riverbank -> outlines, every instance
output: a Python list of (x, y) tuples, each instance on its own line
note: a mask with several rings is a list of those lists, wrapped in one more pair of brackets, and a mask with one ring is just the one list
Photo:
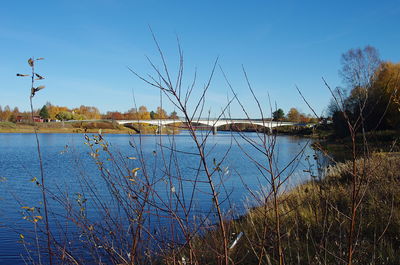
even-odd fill
[[(150, 242), (152, 246), (165, 246), (160, 240), (167, 240), (177, 246), (182, 242), (181, 231), (171, 232), (168, 227), (177, 225), (173, 212), (158, 219), (154, 201), (162, 200), (168, 204), (175, 199), (168, 196), (171, 188), (165, 185), (164, 179), (176, 179), (176, 175), (169, 171), (175, 158), (169, 154), (173, 147), (179, 156), (180, 176), (190, 176), (189, 181), (183, 180), (185, 191), (198, 187), (193, 199), (194, 205), (185, 229), (192, 231), (192, 224), (206, 213), (215, 212), (211, 204), (211, 198), (206, 187), (202, 183), (202, 177), (197, 184), (194, 173), (199, 172), (193, 167), (198, 165), (198, 156), (193, 155), (193, 142), (190, 134), (183, 131), (182, 135), (171, 140), (155, 135), (148, 135), (143, 138), (135, 136), (111, 135), (104, 137), (104, 142), (98, 143), (99, 137), (89, 135), (85, 140), (81, 134), (69, 134), (39, 135), (49, 193), (59, 195), (57, 200), (50, 198), (52, 204), (51, 212), (60, 216), (60, 222), (64, 221), (63, 217), (71, 213), (76, 218), (82, 218), (82, 222), (90, 222), (95, 228), (93, 235), (102, 236), (103, 228), (114, 233), (109, 237), (100, 237), (102, 246), (112, 244), (121, 253), (126, 253), (127, 247), (119, 241), (113, 241), (113, 238), (122, 239), (126, 242), (131, 242), (131, 233), (125, 232), (138, 223), (134, 219), (136, 211), (129, 212), (132, 219), (120, 218), (119, 211), (112, 211), (112, 215), (103, 217), (103, 209), (96, 208), (97, 198), (111, 210), (127, 207), (137, 209), (137, 202), (144, 201), (141, 197), (143, 185), (147, 174), (152, 178), (156, 168), (154, 179), (162, 179), (149, 188), (158, 196), (147, 201), (146, 216), (155, 216), (144, 223), (143, 235), (138, 252), (139, 258), (144, 254), (143, 248), (147, 246), (147, 231), (157, 236)], [(27, 229), (33, 229), (33, 223), (22, 221), (20, 211), (26, 212), (21, 206), (37, 207), (40, 211), (40, 186), (31, 180), (39, 174), (36, 151), (35, 138), (33, 134), (0, 134), (0, 167), (1, 177), (7, 178), (4, 183), (0, 181), (0, 193), (4, 201), (0, 210), (5, 218), (1, 222), (11, 226), (18, 222), (17, 233), (0, 230), (0, 246), (7, 255), (19, 261), (25, 253), (22, 245), (15, 242), (20, 239), (20, 233), (24, 235), (26, 242), (33, 242), (31, 246), (35, 246), (34, 239)], [(246, 192), (238, 175), (249, 176), (245, 184), (254, 188), (259, 186), (257, 180), (251, 177), (257, 174), (258, 170), (248, 163), (240, 148), (230, 148), (229, 143), (233, 140), (231, 133), (220, 133), (210, 137), (211, 157), (216, 157), (217, 161), (229, 148), (228, 162), (220, 167), (224, 175), (224, 185), (235, 192), (231, 197), (231, 203), (241, 205)], [(293, 154), (301, 152), (308, 139), (278, 136), (277, 147), (282, 167)], [(69, 233), (65, 235), (71, 242), (82, 243), (81, 239), (88, 233), (87, 226), (82, 227), (71, 223), (71, 231), (77, 229), (80, 233)], [(127, 204), (115, 204), (107, 181), (117, 184), (123, 192), (120, 198), (130, 198)], [(88, 256), (80, 256), (81, 252), (72, 246), (67, 246), (72, 253), (82, 259), (82, 264), (93, 264)], [(83, 194), (88, 200), (85, 206), (88, 211), (88, 215), (81, 216), (81, 208), (78, 194)], [(103, 263), (111, 263), (112, 253), (100, 252)], [(264, 155), (256, 151), (251, 156), (258, 161), (262, 161)], [(85, 241), (85, 247), (99, 250), (93, 241)], [(59, 228), (55, 226), (51, 233), (58, 235), (64, 232), (63, 227)], [(238, 145), (249, 147), (246, 141), (237, 137)], [(110, 172), (110, 178), (106, 181), (101, 177), (102, 172)], [(54, 246), (55, 256), (64, 253)], [(79, 184), (87, 179), (89, 184), (83, 187)], [(15, 200), (8, 193), (15, 193), (19, 199)], [(7, 258), (0, 254), (0, 265)], [(305, 152), (311, 154), (313, 150), (307, 146)], [(39, 226), (44, 229), (44, 220), (38, 222)], [(215, 162), (210, 161), (210, 169), (215, 167)], [(107, 225), (112, 220), (117, 220), (117, 224)], [(258, 139), (257, 135), (249, 134), (252, 139)], [(210, 215), (210, 222), (215, 222), (215, 217)], [(132, 199), (133, 194), (138, 194), (138, 199)], [(230, 209), (229, 205), (225, 204), (224, 211)], [(71, 203), (65, 208), (64, 202)], [(229, 174), (229, 169), (232, 173), (235, 167), (235, 173)], [(181, 190), (177, 184), (176, 191)], [(121, 261), (117, 264), (128, 264)], [(37, 250), (32, 248), (32, 254)], [(142, 152), (145, 159), (141, 159)], [(8, 246), (13, 250), (6, 250)], [(5, 264), (19, 264), (15, 262)], [(147, 167), (149, 173), (145, 173)]]
[[(356, 149), (357, 157), (363, 156), (365, 152), (399, 152), (400, 150), (398, 143), (400, 139), (400, 131), (390, 130), (383, 131), (375, 131), (364, 133), (366, 135), (358, 134), (356, 138)], [(323, 138), (319, 138), (313, 145), (315, 149), (322, 150), (327, 153), (334, 157), (336, 161), (344, 161), (352, 158), (352, 141), (350, 137), (338, 137), (332, 134), (327, 137)]]
[[(87, 129), (83, 128), (75, 128), (69, 125), (60, 126), (54, 127), (39, 126), (37, 128), (37, 133), (98, 133), (100, 129), (102, 130), (102, 133), (117, 134), (122, 134), (137, 133), (133, 130), (129, 129), (112, 129), (92, 128)], [(30, 125), (16, 125), (14, 124), (10, 126), (0, 126), (0, 133), (34, 133), (34, 126)]]
[(315, 125), (305, 126), (284, 126), (278, 127), (273, 130), (276, 133), (280, 135), (287, 135), (304, 137), (316, 139), (326, 139), (332, 136), (334, 132), (332, 126), (328, 124), (313, 124)]
[[(78, 122), (60, 122), (40, 123), (36, 123), (36, 127), (39, 133), (97, 133), (101, 129), (102, 133), (111, 134), (135, 134), (139, 133), (148, 134), (158, 134), (158, 126), (147, 124), (134, 125), (130, 124), (124, 126), (117, 123), (108, 121), (82, 122), (76, 121)], [(297, 126), (281, 126), (283, 127), (274, 128), (272, 132), (281, 135), (286, 135), (304, 137), (318, 139), (325, 139), (331, 134), (331, 130), (320, 126), (316, 129), (311, 127)], [(0, 133), (31, 133), (35, 130), (33, 124), (25, 123), (0, 122)], [(245, 124), (240, 127), (222, 126), (218, 128), (218, 131), (262, 132), (268, 133), (267, 129), (261, 127), (256, 129)], [(164, 126), (161, 134), (177, 134), (182, 129), (178, 126)]]
[[(317, 139), (325, 139), (332, 136), (334, 134), (332, 125), (328, 124), (306, 124), (301, 126), (300, 125), (282, 126), (276, 127), (272, 129), (272, 133), (279, 135), (286, 135), (303, 137)], [(271, 131), (266, 128), (260, 126), (256, 126), (247, 124), (236, 124), (232, 125), (225, 125), (218, 128), (218, 131), (231, 131), (250, 132), (254, 132), (267, 133)]]
[[(351, 212), (351, 183), (352, 161), (340, 163), (327, 169), (325, 177), (321, 180), (310, 181), (278, 196), (278, 208), (281, 245), (286, 264), (341, 264), (347, 259), (348, 235)], [(355, 244), (353, 258), (354, 264), (398, 264), (400, 253), (400, 194), (400, 153), (377, 153), (365, 160), (361, 159), (356, 162), (358, 179), (357, 186), (360, 198), (357, 202), (358, 212), (356, 219), (354, 240)], [(276, 216), (274, 210), (272, 196), (267, 203), (250, 209), (248, 213), (238, 219), (229, 222), (226, 226), (232, 236), (231, 242), (235, 242), (235, 238), (241, 238), (236, 243), (235, 247), (230, 250), (230, 256), (235, 263), (246, 264), (259, 264), (260, 260), (270, 264), (277, 264), (279, 258), (277, 244)], [(195, 248), (204, 258), (200, 264), (213, 263), (209, 257), (213, 256), (209, 247), (215, 245), (222, 240), (220, 231), (215, 230), (208, 233), (203, 237), (196, 240)]]
[[(142, 124), (144, 125), (126, 127), (113, 122), (76, 122), (72, 123), (66, 122), (53, 122), (49, 123), (36, 123), (37, 132), (40, 133), (98, 133), (101, 129), (101, 133), (110, 134), (135, 134), (139, 133), (148, 134), (158, 134), (157, 126)], [(34, 125), (25, 123), (0, 122), (0, 133), (34, 133)], [(170, 128), (165, 128), (162, 133), (167, 134), (176, 133), (178, 129)]]
[[(346, 235), (350, 205), (350, 173), (351, 163), (343, 163), (330, 168), (326, 179), (309, 182), (284, 192), (284, 184), (280, 189), (283, 193), (278, 199), (281, 228), (280, 233), (285, 254), (286, 264), (341, 264), (340, 259), (345, 259), (346, 243)], [(396, 238), (400, 221), (400, 215), (397, 210), (400, 195), (398, 176), (400, 162), (398, 154), (383, 154), (379, 153), (366, 160), (365, 170), (362, 159), (357, 165), (362, 185), (362, 192), (364, 199), (360, 205), (361, 213), (357, 220), (357, 229), (360, 235), (360, 245), (356, 248), (369, 253), (370, 248), (376, 247), (374, 264), (397, 264), (383, 262), (379, 257), (399, 254)], [(235, 205), (242, 205), (245, 189), (243, 193), (231, 193), (232, 206), (223, 210), (227, 220), (237, 219), (227, 222), (226, 229), (230, 247), (241, 234), (237, 244), (229, 250), (229, 255), (236, 264), (255, 264), (261, 252), (263, 264), (277, 264), (275, 221), (271, 195), (267, 196), (267, 203), (254, 208), (255, 202), (251, 203), (247, 214), (239, 218), (235, 214)], [(99, 165), (109, 165), (107, 144), (96, 142), (99, 138), (94, 137), (92, 142), (95, 149), (89, 155), (87, 145), (72, 145), (71, 143), (81, 143), (81, 135), (41, 135), (47, 172), (50, 181), (54, 180), (58, 183), (73, 180), (73, 175), (68, 169), (77, 169), (68, 157), (74, 153), (83, 154), (79, 163), (84, 164), (88, 172), (98, 186), (102, 181), (95, 177)], [(9, 187), (24, 190), (23, 195), (28, 199), (25, 205), (34, 206), (36, 202), (30, 201), (35, 191), (23, 188), (28, 185), (35, 186), (30, 180), (31, 168), (27, 177), (20, 177), (27, 165), (32, 165), (36, 160), (33, 146), (34, 135), (0, 135), (2, 138), (2, 176), (8, 177)], [(109, 135), (111, 145), (121, 149), (122, 159), (123, 166), (127, 160), (129, 164), (128, 179), (125, 171), (102, 170), (112, 173), (110, 180), (125, 183), (126, 191), (121, 198), (130, 198), (132, 189), (142, 189), (141, 180), (143, 167), (128, 142), (132, 138)], [(199, 264), (215, 264), (215, 259), (221, 255), (221, 236), (215, 225), (215, 218), (206, 218), (200, 232), (196, 231), (191, 235), (190, 243)], [(246, 186), (258, 191), (259, 184), (252, 185), (258, 172), (246, 167), (246, 160), (237, 159), (243, 157), (243, 152), (236, 147), (230, 150), (234, 163), (238, 173), (224, 179), (224, 185), (239, 190), (241, 181), (246, 180)], [(163, 258), (168, 258), (169, 251), (173, 251), (177, 261), (189, 256), (180, 238), (175, 241), (170, 240), (169, 234), (161, 229), (153, 233), (159, 235), (159, 231), (165, 233), (154, 241), (161, 248), (161, 252), (154, 252), (154, 258), (161, 258), (160, 264), (167, 264)], [(290, 156), (300, 151), (308, 138), (278, 136), (276, 151), (279, 150), (280, 161), (284, 160), (284, 151)], [(158, 143), (156, 135), (142, 142), (141, 150), (147, 154), (153, 154), (145, 161), (150, 163), (156, 158), (163, 159), (161, 147)], [(121, 253), (127, 253), (124, 245), (115, 244), (114, 238), (122, 238), (128, 242), (131, 235), (126, 233), (131, 225), (126, 226), (122, 230), (118, 226), (106, 228), (115, 235), (111, 241), (101, 241), (102, 245), (110, 243), (114, 247), (121, 249)], [(91, 221), (82, 234), (102, 235), (102, 224), (95, 218), (89, 220), (85, 214), (81, 222)], [(177, 137), (179, 150), (191, 151), (192, 146), (189, 134), (183, 137)], [(215, 136), (219, 147), (225, 148), (230, 139), (222, 134)], [(197, 157), (184, 155), (180, 165), (194, 165), (197, 161)], [(201, 209), (208, 209), (210, 198), (198, 197)], [(76, 181), (72, 181), (70, 194), (79, 194), (80, 188)], [(23, 164), (18, 171), (8, 165), (18, 165), (14, 158), (19, 156)], [(263, 161), (264, 155), (254, 152), (251, 157), (257, 161)], [(75, 209), (77, 216), (81, 217), (81, 207), (78, 199)], [(185, 231), (192, 231), (192, 220), (185, 224)], [(2, 238), (0, 232), (0, 241), (11, 242), (8, 234)], [(172, 242), (173, 246), (160, 243), (159, 238)], [(113, 254), (103, 252), (105, 260), (111, 259)], [(182, 176), (192, 175), (183, 166)], [(18, 205), (4, 215), (9, 216), (21, 205)], [(153, 232), (152, 221), (144, 229)], [(103, 197), (108, 190), (104, 188), (98, 190)], [(299, 164), (299, 172), (309, 168)], [(175, 187), (166, 187), (167, 191), (171, 190), (175, 195)], [(242, 139), (237, 139), (242, 146), (247, 143)], [(265, 198), (260, 190), (259, 197), (262, 202)], [(285, 167), (286, 162), (275, 166), (279, 168)], [(312, 158), (313, 151), (309, 150), (306, 154)], [(357, 264), (370, 264), (361, 259)], [(21, 218), (18, 213), (12, 223)], [(221, 152), (213, 146), (213, 153)], [(311, 178), (305, 174), (303, 182)], [(93, 163), (92, 158), (103, 158)], [(221, 172), (226, 172), (225, 167), (221, 167)], [(194, 217), (203, 218), (201, 213)], [(11, 241), (19, 237), (15, 234)], [(239, 175), (247, 177), (240, 180)], [(96, 241), (93, 246), (98, 250)], [(138, 194), (142, 194), (142, 190), (137, 190)], [(151, 168), (158, 164), (150, 164)], [(168, 196), (164, 201), (169, 202)], [(173, 161), (168, 158), (164, 161)], [(130, 207), (135, 204), (126, 204)], [(138, 253), (143, 253), (141, 248)], [(25, 238), (29, 237), (24, 233)]]

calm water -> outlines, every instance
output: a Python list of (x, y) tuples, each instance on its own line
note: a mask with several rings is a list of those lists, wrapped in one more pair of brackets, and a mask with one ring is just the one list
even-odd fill
[[(40, 190), (32, 179), (40, 176), (39, 166), (35, 142), (33, 134), (0, 134), (0, 264), (24, 264), (20, 255), (27, 256), (18, 236), (32, 230), (33, 224), (23, 219), (23, 207), (41, 207), (41, 199)], [(160, 198), (155, 200), (160, 202), (173, 192), (189, 198), (195, 189), (193, 197), (193, 214), (205, 214), (210, 209), (212, 202), (208, 194), (208, 184), (201, 183), (193, 190), (193, 182), (188, 181), (180, 185), (175, 178), (168, 178), (167, 175), (182, 176), (189, 181), (195, 179), (200, 158), (191, 154), (197, 151), (190, 136), (184, 133), (176, 136), (144, 136), (106, 135), (105, 138), (111, 145), (112, 150), (128, 168), (143, 167), (137, 160), (125, 159), (129, 157), (139, 157), (137, 151), (141, 150), (149, 175), (157, 183), (156, 188)], [(252, 200), (248, 190), (259, 191), (263, 188), (268, 191), (269, 185), (247, 154), (265, 166), (267, 161), (264, 155), (256, 150), (246, 141), (228, 132), (221, 132), (217, 135), (208, 137), (206, 149), (207, 157), (211, 169), (220, 166), (215, 179), (217, 184), (222, 178), (224, 186), (219, 187), (221, 198), (230, 197), (222, 204), (225, 211), (232, 208), (236, 210), (236, 214), (242, 213), (246, 201), (251, 204)], [(82, 134), (42, 134), (38, 136), (41, 142), (47, 186), (55, 196), (74, 197), (85, 188), (80, 185), (83, 177), (89, 178), (105, 201), (109, 199), (107, 189), (102, 180), (98, 169)], [(283, 173), (282, 177), (290, 176), (285, 188), (310, 179), (309, 175), (303, 171), (309, 168), (309, 161), (305, 158), (314, 154), (307, 139), (278, 135), (275, 153), (277, 159), (276, 168), (283, 169), (304, 147), (304, 154), (297, 157), (294, 164)], [(53, 200), (50, 195), (49, 201), (53, 218), (65, 211), (61, 205)], [(259, 142), (256, 134), (246, 134), (250, 141)], [(180, 151), (175, 157), (171, 153), (171, 146)], [(205, 180), (201, 171), (198, 176), (199, 180)], [(88, 213), (95, 217), (95, 213), (88, 209)], [(134, 142), (138, 148), (131, 147)], [(224, 163), (218, 163), (225, 157)]]

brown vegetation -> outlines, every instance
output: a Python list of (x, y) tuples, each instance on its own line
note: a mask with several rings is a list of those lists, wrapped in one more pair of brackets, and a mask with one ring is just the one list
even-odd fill
[[(114, 150), (101, 134), (91, 136), (85, 135), (86, 142), (101, 178), (107, 189), (112, 206), (101, 198), (94, 185), (100, 179), (92, 179), (87, 175), (81, 176), (82, 192), (72, 199), (68, 194), (52, 192), (44, 188), (43, 170), (40, 186), (43, 197), (48, 194), (66, 210), (66, 226), (74, 225), (79, 232), (79, 239), (70, 234), (59, 240), (49, 230), (47, 217), (45, 232), (49, 256), (61, 263), (82, 264), (89, 260), (95, 263), (126, 264), (346, 264), (396, 264), (400, 242), (398, 235), (400, 231), (399, 177), (400, 161), (398, 153), (374, 154), (368, 147), (366, 119), (371, 85), (373, 80), (371, 76), (355, 80), (350, 79), (353, 70), (351, 60), (363, 58), (363, 54), (356, 50), (344, 55), (343, 75), (352, 87), (352, 94), (346, 101), (325, 83), (332, 94), (337, 113), (342, 119), (345, 129), (350, 137), (350, 161), (323, 170), (316, 154), (317, 171), (311, 167), (307, 172), (312, 180), (289, 191), (284, 188), (294, 171), (304, 151), (297, 152), (285, 166), (281, 167), (277, 164), (276, 135), (257, 130), (256, 140), (238, 130), (238, 135), (232, 138), (231, 145), (235, 142), (259, 174), (253, 176), (261, 184), (256, 192), (247, 188), (244, 176), (235, 171), (249, 193), (249, 198), (256, 207), (248, 207), (248, 213), (237, 219), (233, 219), (233, 208), (226, 212), (221, 205), (230, 199), (224, 184), (225, 173), (223, 167), (228, 151), (219, 160), (211, 159), (207, 144), (212, 131), (196, 132), (194, 124), (203, 114), (206, 95), (217, 65), (216, 61), (200, 97), (193, 101), (191, 97), (196, 79), (188, 86), (183, 86), (183, 54), (179, 47), (179, 69), (176, 77), (172, 77), (161, 49), (153, 35), (160, 56), (162, 71), (150, 61), (154, 71), (153, 75), (142, 75), (130, 70), (139, 78), (149, 85), (158, 88), (175, 106), (184, 119), (194, 146), (189, 153), (178, 148), (173, 136), (165, 142), (161, 136), (154, 154), (144, 154), (140, 146), (142, 136), (129, 142), (136, 156), (127, 157)], [(193, 214), (195, 199), (204, 198), (205, 193), (212, 206), (204, 214), (206, 218)], [(227, 116), (231, 102), (236, 101), (242, 109), (245, 116), (250, 119), (246, 110), (222, 69), (226, 81), (234, 96), (226, 105), (217, 119)], [(251, 86), (246, 72), (243, 68), (244, 78), (264, 121), (263, 109)], [(183, 160), (188, 156), (196, 157), (196, 163), (189, 165), (190, 175), (182, 175)], [(86, 124), (80, 123), (79, 130), (106, 125), (93, 123)], [(166, 114), (160, 107), (151, 117), (165, 118)], [(80, 247), (65, 242), (80, 242), (88, 251), (84, 253), (79, 251)], [(294, 120), (299, 119), (299, 112), (293, 108), (289, 117)], [(149, 167), (149, 155), (161, 159)], [(87, 214), (88, 205), (97, 213), (91, 218)], [(153, 219), (164, 225), (155, 228), (150, 224)], [(141, 113), (133, 110), (129, 113), (139, 120)], [(113, 113), (113, 119), (126, 118), (120, 113)], [(254, 160), (255, 151), (263, 156), (261, 160)], [(240, 137), (248, 145), (242, 146), (235, 137)], [(311, 157), (306, 157), (309, 164), (314, 164)], [(165, 188), (162, 192), (158, 188), (160, 184)], [(361, 137), (361, 146), (356, 142)], [(386, 118), (385, 111), (380, 118)], [(374, 51), (368, 48), (367, 53)]]
[[(345, 264), (348, 232), (348, 227), (350, 220), (351, 198), (347, 195), (351, 194), (351, 184), (352, 161), (329, 167), (323, 179), (305, 183), (279, 196), (279, 212), (281, 216), (282, 242), (286, 264)], [(400, 241), (398, 235), (400, 231), (400, 153), (376, 154), (367, 160), (361, 159), (357, 161), (357, 167), (362, 169), (360, 175), (362, 199), (358, 215), (359, 221), (356, 226), (357, 233), (355, 239), (357, 250), (354, 254), (353, 259), (354, 264), (398, 264)], [(244, 236), (231, 251), (232, 264), (277, 264), (279, 256), (274, 250), (274, 206), (272, 202), (251, 209), (247, 214), (229, 223), (230, 231), (233, 235), (232, 242), (241, 231)], [(196, 244), (199, 256), (203, 257), (201, 264), (214, 264), (206, 247), (210, 242), (219, 241), (215, 233), (211, 232), (203, 237), (198, 239)], [(270, 228), (266, 230), (268, 241), (262, 241), (264, 228)], [(262, 249), (266, 250), (263, 256), (258, 256)]]

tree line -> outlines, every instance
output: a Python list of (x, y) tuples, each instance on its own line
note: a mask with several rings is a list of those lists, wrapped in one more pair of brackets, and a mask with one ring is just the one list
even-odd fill
[[(348, 135), (346, 116), (350, 122), (358, 123), (355, 129), (367, 131), (374, 130), (400, 129), (400, 63), (394, 63), (387, 61), (382, 61), (376, 48), (369, 46), (362, 48), (352, 49), (343, 54), (341, 58), (342, 67), (339, 72), (345, 86), (333, 89), (333, 97), (329, 106), (327, 116), (332, 119), (335, 132), (339, 137)], [(132, 108), (125, 112), (108, 111), (103, 115), (96, 107), (80, 105), (80, 107), (71, 109), (67, 107), (54, 105), (48, 102), (42, 108), (35, 111), (35, 115), (47, 120), (91, 120), (96, 119), (129, 120), (172, 119), (179, 119), (175, 110), (169, 114), (160, 106), (154, 111), (148, 111), (147, 107)], [(306, 123), (314, 123), (319, 120), (315, 117), (302, 113), (295, 108), (291, 108), (286, 115), (280, 107), (271, 114), (274, 121), (286, 121)], [(8, 104), (4, 107), (0, 106), (0, 121), (6, 121), (15, 122), (18, 116), (22, 116), (29, 120), (30, 113), (19, 111), (18, 107), (11, 108)]]
[[(108, 111), (102, 115), (97, 107), (81, 105), (80, 107), (71, 109), (65, 106), (60, 106), (54, 105), (48, 102), (42, 108), (35, 111), (34, 115), (39, 116), (45, 120), (93, 120), (100, 119), (123, 120), (140, 120), (163, 119), (178, 119), (177, 111), (172, 111), (169, 115), (164, 109), (159, 107), (154, 111), (148, 111), (147, 106), (141, 106), (138, 108), (132, 108), (125, 112), (113, 111)], [(286, 116), (282, 109), (279, 109), (273, 112), (273, 121), (287, 121), (309, 123), (313, 123), (317, 122), (317, 119), (308, 114), (301, 113), (295, 108), (291, 108)], [(10, 106), (6, 105), (3, 109), (0, 105), (0, 121), (6, 121), (15, 122), (18, 116), (29, 118), (31, 114), (28, 112), (23, 112), (19, 111), (18, 107), (11, 108)]]
[[(43, 119), (48, 121), (53, 120), (59, 120), (63, 121), (68, 120), (96, 120), (101, 119), (124, 120), (139, 120), (162, 119), (178, 119), (177, 113), (173, 110), (169, 115), (164, 109), (159, 107), (154, 111), (148, 111), (147, 107), (141, 106), (138, 108), (132, 108), (125, 112), (113, 111), (108, 111), (104, 114), (100, 113), (99, 109), (95, 107), (82, 105), (80, 107), (71, 109), (65, 106), (60, 106), (54, 105), (48, 102), (41, 108), (34, 111), (34, 116), (39, 116)], [(25, 120), (29, 120), (31, 115), (30, 112), (23, 112), (19, 111), (18, 107), (11, 108), (7, 104), (4, 108), (0, 105), (0, 121), (16, 122), (18, 117), (21, 116)]]
[[(331, 90), (332, 94), (332, 98), (326, 113), (327, 117), (333, 121), (333, 127), (335, 135), (341, 137), (349, 135), (348, 122), (356, 125), (353, 129), (357, 132), (366, 132), (376, 130), (400, 130), (400, 63), (396, 63), (381, 60), (377, 49), (371, 46), (367, 46), (363, 48), (351, 49), (341, 55), (341, 68), (338, 73), (342, 79), (343, 86), (338, 86)], [(301, 113), (295, 108), (291, 108), (286, 116), (283, 110), (280, 108), (273, 112), (273, 120), (277, 121), (308, 122), (317, 122), (317, 118)]]
[(345, 136), (349, 135), (347, 123), (356, 124), (354, 130), (358, 132), (364, 131), (383, 130), (400, 130), (400, 63), (394, 63), (387, 61), (382, 61), (376, 48), (369, 46), (363, 48), (352, 49), (343, 54), (341, 58), (341, 62), (342, 66), (339, 72), (345, 86), (343, 87), (336, 87), (333, 91), (333, 97), (328, 108), (329, 114), (332, 118), (335, 132), (337, 136)]
[(10, 106), (7, 105), (3, 108), (0, 104), (0, 121), (6, 121), (15, 122), (18, 115), (24, 115), (29, 116), (29, 113), (27, 112), (20, 112), (18, 108), (19, 107), (14, 107), (12, 110)]
[(284, 112), (281, 108), (280, 108), (275, 111), (272, 113), (272, 117), (274, 121), (287, 121), (291, 122), (310, 123), (317, 123), (319, 118), (313, 117), (309, 114), (306, 114), (302, 113), (295, 108), (293, 108), (295, 107), (291, 108), (287, 114), (286, 116)]

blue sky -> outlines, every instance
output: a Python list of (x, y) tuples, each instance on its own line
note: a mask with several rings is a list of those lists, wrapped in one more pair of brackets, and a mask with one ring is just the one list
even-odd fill
[[(268, 94), (273, 104), (287, 111), (293, 106), (306, 113), (310, 112), (297, 93), (295, 84), (301, 89), (313, 107), (320, 113), (325, 109), (329, 101), (329, 91), (323, 86), (322, 76), (334, 87), (342, 84), (338, 75), (341, 54), (349, 49), (371, 45), (378, 49), (383, 60), (400, 62), (400, 1), (278, 1), (182, 1), (86, 0), (19, 1), (3, 1), (0, 10), (0, 105), (18, 106), (22, 110), (28, 110), (29, 81), (16, 78), (16, 73), (29, 71), (26, 61), (31, 56), (47, 58), (38, 67), (38, 72), (47, 77), (42, 83), (47, 87), (35, 97), (35, 105), (39, 107), (49, 100), (52, 104), (74, 107), (81, 105), (97, 106), (102, 112), (109, 110), (125, 111), (134, 106), (132, 94), (133, 89), (137, 105), (145, 105), (154, 110), (160, 103), (159, 92), (140, 81), (127, 70), (128, 66), (143, 74), (152, 73), (145, 56), (152, 58), (156, 64), (160, 63), (149, 29), (149, 24), (155, 33), (172, 69), (176, 68), (178, 58), (176, 36), (180, 39), (185, 58), (185, 84), (189, 84), (196, 68), (198, 72), (198, 90), (205, 83), (216, 58), (252, 117), (260, 116), (247, 88), (241, 68), (243, 64), (246, 69), (251, 83), (265, 111), (269, 111)], [(214, 117), (232, 95), (218, 68), (208, 94), (206, 108)], [(244, 117), (236, 103), (231, 108), (231, 116)], [(168, 112), (174, 109), (163, 97), (164, 105)]]

